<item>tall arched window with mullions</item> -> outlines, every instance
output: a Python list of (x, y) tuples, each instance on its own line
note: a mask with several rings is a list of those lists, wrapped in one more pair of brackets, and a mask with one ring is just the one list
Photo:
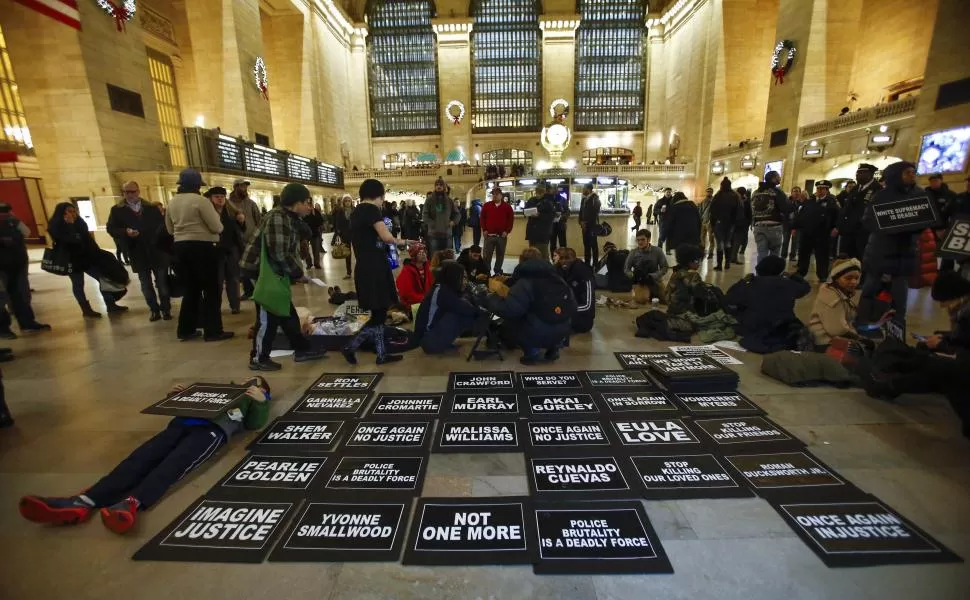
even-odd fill
[(432, 2), (424, 0), (369, 0), (366, 15), (369, 30), (367, 38), (371, 119), (371, 129), (373, 137), (437, 134), (440, 130), (437, 58), (436, 40), (431, 21), (434, 11)]
[(471, 114), (473, 131), (481, 133), (498, 132), (539, 131), (542, 126), (542, 92), (541, 37), (538, 18), (541, 10), (539, 0), (473, 0), (470, 13), (475, 18), (471, 36), (473, 76), (472, 110)]
[(576, 131), (641, 130), (644, 122), (645, 64), (644, 58), (646, 29), (645, 24), (646, 2), (642, 0), (577, 0), (577, 10), (581, 17), (576, 44), (574, 121)]

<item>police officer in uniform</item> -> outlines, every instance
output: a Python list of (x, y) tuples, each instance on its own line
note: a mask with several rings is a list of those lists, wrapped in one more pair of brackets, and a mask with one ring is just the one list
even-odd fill
[(797, 272), (803, 278), (807, 275), (813, 253), (816, 261), (816, 272), (819, 282), (824, 282), (828, 275), (831, 233), (834, 229), (838, 213), (838, 205), (834, 197), (829, 192), (832, 183), (826, 179), (815, 182), (816, 194), (804, 201), (796, 218), (794, 228), (798, 230), (800, 237)]
[(856, 178), (857, 185), (847, 194), (842, 208), (839, 214), (836, 226), (831, 235), (841, 237), (840, 253), (852, 258), (862, 259), (869, 237), (869, 233), (863, 225), (862, 221), (865, 210), (875, 193), (883, 188), (874, 178), (877, 168), (871, 164), (863, 163), (857, 167)]

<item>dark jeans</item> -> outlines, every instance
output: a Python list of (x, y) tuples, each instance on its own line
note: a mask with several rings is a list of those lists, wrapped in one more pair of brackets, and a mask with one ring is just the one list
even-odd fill
[(480, 227), (472, 227), (473, 239), (473, 245), (480, 245), (482, 236), (482, 231)]
[(476, 321), (474, 317), (463, 316), (453, 313), (445, 313), (440, 318), (429, 330), (423, 333), (420, 344), (426, 354), (438, 354), (446, 351), (453, 346), (456, 339), (463, 333), (472, 329)]
[(592, 225), (588, 225), (582, 229), (583, 247), (584, 245), (584, 261), (588, 266), (593, 267), (599, 263), (599, 250), (597, 237), (592, 229)]
[[(238, 250), (233, 249), (227, 252), (223, 250), (221, 260), (219, 261), (217, 274), (218, 282), (217, 287), (220, 295), (224, 287), (227, 300), (231, 310), (238, 311), (240, 307), (241, 300), (240, 295), (240, 269), (239, 264), (240, 258)], [(220, 311), (221, 309), (221, 296), (220, 298)]]
[[(75, 298), (79, 305), (83, 307), (88, 304), (84, 288), (85, 286), (84, 275), (86, 274), (98, 282), (100, 290), (100, 281), (101, 275), (99, 270), (94, 267), (90, 267), (84, 271), (75, 271), (68, 275), (72, 285), (72, 291)], [(107, 293), (102, 291), (101, 294), (107, 307), (115, 304), (115, 299)]]
[(637, 217), (633, 217), (634, 225), (630, 230), (635, 232), (638, 231), (641, 227), (641, 218)]
[(138, 274), (141, 290), (151, 312), (163, 311), (168, 313), (171, 309), (170, 292), (168, 285), (168, 259), (160, 258), (153, 262), (149, 268), (143, 268)]
[(557, 248), (567, 246), (566, 241), (566, 224), (561, 222), (554, 224), (552, 235), (549, 242), (550, 256), (553, 256)]
[(427, 242), (429, 261), (434, 252), (449, 249), (449, 237), (436, 237), (429, 234), (427, 237)]
[[(7, 291), (8, 302), (20, 328), (32, 326), (36, 323), (36, 318), (31, 306), (31, 300), (27, 267), (0, 272), (0, 276), (3, 280)], [(0, 310), (0, 330), (9, 330), (11, 323), (10, 315), (4, 305)]]
[(198, 329), (200, 322), (206, 336), (215, 336), (223, 333), (223, 327), (220, 310), (221, 303), (219, 290), (218, 269), (220, 258), (220, 251), (215, 243), (198, 241), (181, 241), (174, 244), (176, 259), (176, 269), (184, 287), (183, 296), (179, 313), (177, 334), (180, 338), (194, 334)]
[[(875, 321), (883, 315), (872, 315), (877, 296), (883, 288), (882, 274), (874, 271), (865, 271), (862, 280), (862, 288), (858, 311), (858, 321), (862, 323)], [(896, 312), (896, 317), (902, 320), (906, 317), (908, 298), (908, 278), (904, 276), (893, 276), (890, 285), (890, 293), (892, 297), (892, 307)]]
[(794, 236), (794, 231), (786, 226), (783, 230), (781, 257), (787, 260), (790, 256), (794, 254), (793, 250), (790, 254), (790, 250), (796, 248), (798, 244), (793, 244)]
[(310, 349), (310, 343), (303, 334), (295, 308), (291, 301), (290, 308), (290, 315), (282, 317), (272, 314), (257, 303), (256, 320), (252, 348), (250, 355), (251, 360), (256, 359), (263, 361), (269, 360), (278, 327), (282, 329), (288, 340), (292, 349), (297, 352), (303, 352)]
[(251, 298), (254, 291), (254, 286), (255, 284), (253, 280), (247, 277), (242, 277), (241, 280), (243, 290), (243, 294), (247, 297), (247, 299)]
[(210, 458), (226, 441), (225, 433), (213, 425), (185, 425), (177, 418), (171, 421), (167, 428), (145, 442), (135, 450), (109, 473), (83, 493), (95, 503), (95, 507), (110, 506), (130, 496), (136, 498), (144, 509), (154, 505), (172, 485)]
[(745, 252), (747, 246), (750, 226), (742, 224), (734, 228), (731, 252), (731, 258), (733, 261), (737, 261), (739, 255)]
[(800, 276), (805, 277), (808, 273), (812, 256), (815, 257), (816, 274), (820, 282), (825, 281), (828, 275), (830, 255), (830, 237), (823, 232), (817, 234), (807, 235), (802, 231), (798, 252), (798, 262), (797, 271)]
[(714, 229), (717, 252), (725, 252), (729, 253), (733, 243), (733, 238), (734, 228), (729, 224), (725, 224), (717, 223)]
[(456, 253), (460, 252), (461, 246), (462, 237), (461, 233), (453, 233), (452, 235), (454, 247)]
[[(310, 242), (313, 260), (313, 266), (319, 269), (321, 265), (320, 261), (323, 248), (322, 247), (322, 234), (315, 234), (310, 237)], [(238, 257), (237, 262), (238, 264)]]

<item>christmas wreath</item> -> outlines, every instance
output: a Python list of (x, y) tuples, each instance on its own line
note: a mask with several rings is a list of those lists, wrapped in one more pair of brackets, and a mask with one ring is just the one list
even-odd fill
[(568, 116), (570, 111), (569, 103), (564, 99), (560, 98), (553, 101), (550, 105), (549, 111), (552, 118), (559, 122), (564, 122)]
[(254, 82), (264, 98), (264, 99), (268, 99), (268, 77), (265, 62), (262, 57), (257, 57), (253, 70)]
[(96, 0), (99, 7), (107, 14), (115, 19), (117, 28), (119, 32), (125, 30), (125, 23), (133, 18), (137, 8), (136, 0)]
[(775, 78), (776, 85), (784, 83), (784, 77), (790, 70), (793, 64), (796, 50), (793, 40), (782, 40), (777, 43), (772, 54), (771, 67), (772, 74)]
[(452, 100), (446, 105), (445, 112), (447, 116), (451, 119), (456, 126), (460, 124), (465, 115), (465, 107), (463, 103), (457, 100)]

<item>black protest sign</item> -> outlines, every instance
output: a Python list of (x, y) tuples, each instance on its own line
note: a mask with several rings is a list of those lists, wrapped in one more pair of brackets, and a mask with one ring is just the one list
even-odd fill
[(387, 453), (409, 455), (425, 455), (431, 438), (431, 421), (399, 422), (373, 421), (364, 421), (356, 424), (344, 443), (344, 448), (354, 453), (368, 455), (381, 455)]
[(276, 500), (283, 499), (301, 499), (318, 479), (325, 479), (320, 474), (325, 466), (329, 468), (331, 459), (322, 456), (294, 455), (280, 455), (257, 452), (248, 456), (241, 461), (215, 486), (207, 494), (207, 498), (220, 498), (241, 500), (266, 499)]
[(647, 413), (676, 414), (682, 410), (677, 406), (663, 393), (659, 392), (611, 392), (599, 394), (610, 413), (617, 414)]
[(372, 391), (380, 380), (383, 373), (324, 373), (308, 390), (308, 392), (339, 391)]
[(143, 414), (151, 414), (212, 419), (232, 409), (245, 394), (247, 386), (201, 383), (197, 383), (142, 410)]
[(534, 497), (546, 500), (579, 500), (620, 499), (636, 497), (636, 493), (631, 486), (629, 480), (615, 457), (611, 456), (589, 457), (558, 457), (545, 458), (533, 457), (528, 458), (530, 494)]
[(610, 388), (625, 387), (636, 388), (640, 390), (649, 389), (657, 389), (656, 384), (643, 371), (634, 369), (611, 371), (584, 371), (583, 374), (589, 385), (595, 388)]
[(964, 260), (970, 258), (970, 218), (966, 217), (955, 217), (949, 229), (946, 234), (939, 250), (939, 254), (943, 257), (958, 260)]
[(412, 419), (417, 417), (434, 418), (441, 415), (443, 394), (389, 394), (379, 394), (368, 417), (381, 418), (408, 418)]
[(806, 500), (834, 501), (852, 500), (864, 495), (861, 491), (841, 478), (830, 468), (823, 464), (816, 458), (804, 452), (772, 453), (740, 455), (725, 455), (725, 459), (748, 483), (758, 495), (771, 501)]
[(310, 452), (328, 452), (334, 449), (339, 438), (338, 436), (343, 427), (343, 421), (322, 421), (296, 420), (280, 418), (273, 422), (251, 443), (247, 449), (252, 451), (281, 450), (292, 450)]
[(441, 423), (432, 451), (438, 453), (516, 452), (522, 451), (518, 422), (514, 421), (448, 422)]
[(509, 371), (504, 371), (500, 372), (471, 372), (467, 373), (459, 372), (451, 372), (449, 378), (449, 390), (459, 391), (460, 390), (487, 390), (491, 392), (507, 391), (515, 389), (515, 382), (513, 373)]
[(286, 532), (269, 558), (269, 562), (306, 562), (397, 561), (403, 544), (409, 502), (387, 503), (308, 503)]
[(680, 454), (666, 456), (631, 456), (631, 461), (636, 471), (638, 481), (642, 488), (644, 497), (648, 499), (692, 499), (752, 497), (752, 492), (738, 483), (713, 454)]
[(168, 561), (261, 563), (277, 537), (300, 502), (267, 502), (216, 500), (201, 498), (132, 556), (134, 560), (164, 560)]
[(884, 325), (886, 336), (888, 338), (894, 339), (905, 344), (907, 343), (906, 336), (906, 323), (904, 318), (894, 315)]
[(896, 512), (870, 495), (869, 501), (851, 502), (805, 503), (778, 504), (774, 507), (796, 533), (819, 557), (828, 567), (850, 567), (901, 564), (963, 562), (961, 558)]
[(528, 497), (500, 497), (484, 499), (423, 498), (418, 501), (402, 563), (406, 565), (463, 565), (530, 564), (534, 558), (534, 530), (527, 516), (531, 511)]
[(521, 384), (521, 387), (526, 390), (537, 390), (578, 389), (583, 387), (577, 372), (531, 372), (529, 373), (518, 373)]
[(496, 393), (483, 391), (475, 393), (454, 392), (446, 401), (449, 417), (465, 419), (481, 419), (510, 418), (519, 417), (521, 413), (520, 401), (518, 395), (514, 393)]
[(590, 448), (608, 448), (611, 444), (603, 424), (597, 421), (553, 422), (532, 421), (527, 423), (528, 436), (531, 445), (535, 451), (560, 456), (565, 453), (588, 452)]
[(539, 417), (560, 418), (567, 417), (586, 418), (598, 416), (601, 411), (591, 395), (584, 393), (543, 392), (545, 393), (528, 395), (529, 412), (532, 417)]
[(675, 398), (692, 414), (713, 416), (718, 415), (763, 415), (764, 411), (745, 396), (734, 391), (719, 393), (681, 393), (675, 394)]
[(699, 439), (683, 420), (674, 418), (662, 419), (641, 419), (617, 418), (612, 424), (623, 446), (632, 448), (637, 447), (646, 448), (663, 453), (670, 452), (674, 453), (699, 448), (701, 444)]
[(370, 392), (311, 392), (307, 393), (296, 402), (286, 414), (287, 417), (300, 418), (338, 417), (345, 418), (358, 417), (367, 403)]
[(940, 220), (936, 203), (924, 195), (871, 205), (879, 231), (883, 233), (894, 233), (915, 232), (938, 226)]
[(711, 419), (695, 419), (694, 424), (710, 438), (715, 444), (725, 450), (738, 448), (745, 452), (749, 449), (756, 451), (796, 451), (803, 448), (804, 444), (776, 424), (761, 416), (748, 417), (738, 416), (729, 418)]
[(561, 503), (537, 505), (535, 511), (539, 557), (534, 566), (534, 574), (608, 574), (673, 573), (673, 569), (640, 501), (606, 501)]
[(390, 456), (372, 457), (344, 456), (339, 461), (324, 487), (315, 486), (310, 495), (315, 498), (332, 499), (404, 499), (419, 495), (428, 462), (424, 457)]
[(649, 366), (649, 360), (656, 358), (670, 358), (676, 356), (669, 352), (614, 352), (614, 355), (624, 369), (635, 369), (644, 368)]
[(705, 355), (700, 356), (660, 358), (649, 359), (650, 369), (665, 379), (680, 379), (703, 378), (715, 376), (731, 376), (737, 374)]

